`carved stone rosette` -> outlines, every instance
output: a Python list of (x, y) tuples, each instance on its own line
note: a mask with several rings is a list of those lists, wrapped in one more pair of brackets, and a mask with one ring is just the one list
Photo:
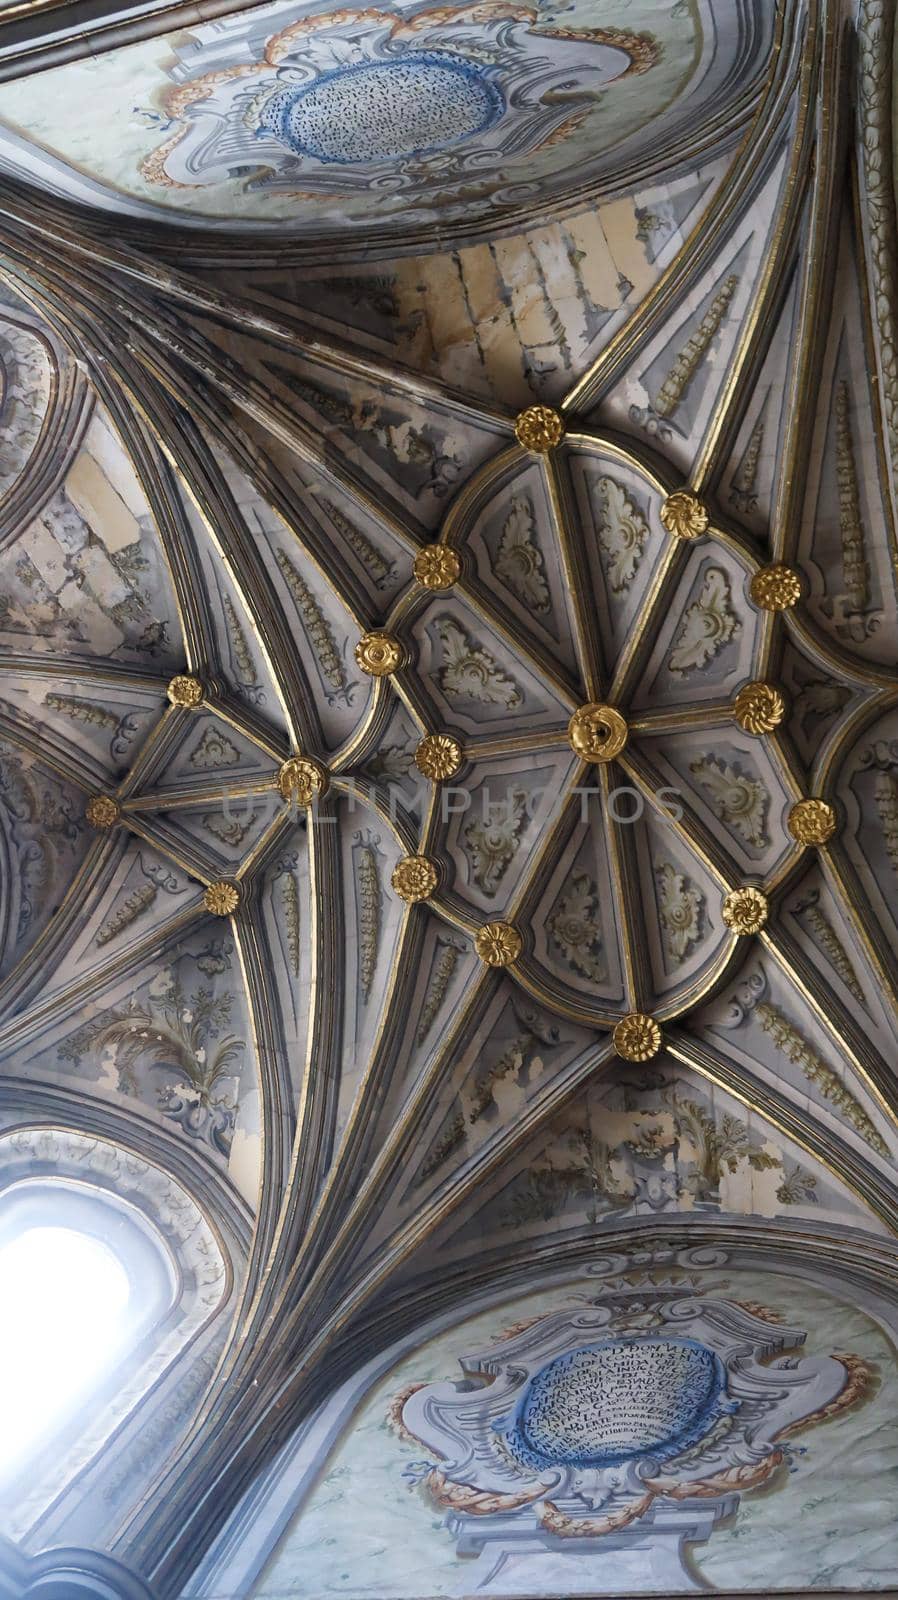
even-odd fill
[(753, 886), (746, 886), (729, 892), (723, 899), (722, 910), (723, 920), (731, 930), (740, 935), (752, 935), (760, 931), (766, 923), (769, 909), (766, 895), (759, 889)]
[(763, 610), (776, 611), (791, 609), (801, 597), (802, 583), (798, 571), (782, 563), (773, 563), (758, 569), (752, 577), (749, 590), (752, 601)]
[(634, 1062), (644, 1062), (656, 1055), (661, 1046), (662, 1038), (661, 1030), (657, 1022), (651, 1017), (637, 1012), (626, 1014), (616, 1025), (613, 1032), (613, 1041), (616, 1052), (622, 1059)]
[(459, 578), (461, 571), (461, 563), (457, 552), (445, 545), (431, 544), (423, 547), (416, 555), (413, 569), (416, 580), (426, 588), (438, 591), (450, 588)]
[(678, 490), (669, 495), (662, 504), (660, 514), (661, 521), (666, 531), (683, 540), (692, 540), (706, 533), (710, 522), (708, 510), (695, 494), (687, 490)]
[(516, 927), (503, 921), (495, 921), (483, 925), (477, 932), (475, 939), (475, 948), (480, 959), (489, 966), (500, 967), (510, 965), (520, 956), (523, 946), (522, 936)]
[(236, 885), (226, 880), (218, 880), (208, 885), (204, 892), (203, 899), (204, 907), (210, 914), (223, 917), (231, 915), (237, 908), (240, 902), (240, 891)]
[(364, 673), (375, 677), (386, 676), (396, 671), (403, 661), (403, 648), (399, 641), (391, 635), (381, 631), (372, 631), (362, 635), (355, 647), (354, 655), (357, 664)]
[(742, 686), (736, 696), (733, 709), (735, 720), (744, 731), (757, 735), (772, 732), (782, 721), (785, 715), (785, 701), (783, 695), (775, 685), (757, 679)]
[(460, 741), (451, 735), (443, 733), (425, 735), (417, 745), (414, 756), (415, 764), (422, 775), (434, 781), (443, 781), (456, 775), (463, 763), (463, 749)]
[(542, 405), (534, 405), (523, 410), (516, 419), (515, 432), (518, 442), (526, 449), (534, 453), (544, 454), (561, 444), (565, 434), (565, 422), (561, 414), (552, 408)]
[(204, 686), (200, 680), (189, 675), (179, 674), (172, 678), (167, 685), (167, 697), (172, 705), (183, 708), (195, 708), (200, 705), (204, 697)]
[(837, 825), (837, 817), (834, 807), (826, 801), (816, 798), (806, 798), (794, 804), (788, 813), (787, 824), (790, 833), (795, 840), (805, 846), (817, 846), (825, 844), (835, 833)]
[(583, 759), (591, 762), (604, 763), (612, 760), (620, 753), (627, 741), (628, 729), (625, 719), (617, 709), (609, 705), (594, 703), (580, 707), (571, 717), (568, 730), (569, 741), (574, 752)]
[(409, 903), (417, 903), (430, 897), (436, 889), (439, 879), (437, 865), (427, 857), (422, 855), (413, 855), (402, 858), (395, 867), (391, 876), (392, 887), (399, 897)]
[(100, 831), (104, 831), (114, 827), (121, 817), (121, 808), (118, 801), (112, 796), (105, 794), (97, 794), (88, 799), (85, 809), (85, 817), (90, 826)]
[(298, 755), (287, 758), (280, 768), (276, 780), (278, 790), (285, 801), (294, 801), (302, 807), (310, 807), (315, 800), (326, 792), (329, 782), (329, 775), (326, 768), (314, 758)]

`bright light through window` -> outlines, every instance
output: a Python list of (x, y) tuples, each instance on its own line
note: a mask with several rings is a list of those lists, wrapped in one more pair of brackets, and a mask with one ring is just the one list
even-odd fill
[(100, 1243), (69, 1228), (31, 1227), (0, 1248), (0, 1466), (7, 1467), (57, 1422), (61, 1423), (80, 1396), (86, 1395), (119, 1350), (127, 1329), (129, 1290), (127, 1274), (112, 1252)]

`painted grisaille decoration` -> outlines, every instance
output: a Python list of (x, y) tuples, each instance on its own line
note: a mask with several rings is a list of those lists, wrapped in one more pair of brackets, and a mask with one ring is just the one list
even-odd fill
[[(90, 71), (77, 59), (56, 78), (63, 102), (73, 104), (89, 82), (106, 108), (109, 143), (89, 148), (65, 120), (64, 106), (38, 106), (15, 80), (0, 87), (0, 163), (12, 169), (24, 142), (48, 177), (104, 206), (124, 206), (133, 216), (163, 215), (256, 231), (284, 222), (308, 233), (386, 228), (394, 234), (451, 223), (461, 231), (513, 210), (522, 217), (554, 196), (582, 195), (589, 183), (615, 185), (633, 159), (645, 158), (654, 131), (675, 149), (712, 136), (724, 82), (736, 71), (750, 84), (762, 79), (772, 40), (766, 16), (749, 26), (732, 0), (713, 0), (703, 17), (686, 5), (662, 13), (642, 0), (623, 17), (598, 0), (559, 5), (545, 0), (488, 0), (482, 4), (389, 3), (369, 7), (282, 0), (205, 21), (94, 60)], [(716, 41), (710, 56), (701, 45), (708, 36)]]
[[(468, 1583), (488, 1593), (504, 1591), (503, 1568), (512, 1567), (517, 1594), (549, 1592), (542, 1571), (563, 1550), (566, 1593), (650, 1591), (664, 1585), (685, 1593), (704, 1588), (683, 1558), (686, 1547), (709, 1539), (716, 1522), (733, 1515), (741, 1496), (782, 1479), (796, 1439), (810, 1426), (859, 1403), (871, 1375), (857, 1355), (802, 1355), (807, 1334), (764, 1306), (697, 1294), (694, 1282), (643, 1269), (602, 1276), (595, 1296), (581, 1295), (578, 1307), (531, 1318), (487, 1346), (460, 1356), (461, 1380), (418, 1385), (397, 1412), (397, 1426), (430, 1457), (409, 1467), (469, 1563)], [(677, 1263), (689, 1268), (688, 1250)]]
[(895, 1586), (898, 1429), (898, 578), (898, 226), (892, 172), (896, 0), (676, 0), (483, 0), (294, 1), (74, 13), (66, 0), (0, 17), (0, 1226), (41, 1187), (73, 1216), (103, 1193), (109, 1243), (160, 1221), (133, 1215), (147, 1173), (168, 1199), (157, 1271), (129, 1276), (133, 1295), (159, 1291), (161, 1343), (139, 1330), (117, 1395), (71, 1413), (29, 1462), (0, 1470), (0, 1589), (19, 1600), (64, 1558), (108, 1600), (470, 1600), (562, 1600), (571, 1595), (873, 1593)]
[[(177, 130), (142, 164), (148, 182), (184, 189), (222, 181), (237, 157), (268, 166), (272, 176), (256, 180), (277, 190), (303, 187), (332, 201), (385, 178), (416, 201), (433, 188), (479, 174), (513, 143), (517, 154), (529, 155), (579, 127), (601, 90), (626, 74), (649, 72), (658, 62), (661, 50), (653, 35), (618, 28), (589, 30), (547, 26), (528, 5), (486, 4), (475, 7), (424, 8), (410, 15), (352, 8), (303, 16), (267, 39), (259, 62), (218, 68), (168, 92), (164, 106)], [(438, 156), (428, 182), (428, 157)]]

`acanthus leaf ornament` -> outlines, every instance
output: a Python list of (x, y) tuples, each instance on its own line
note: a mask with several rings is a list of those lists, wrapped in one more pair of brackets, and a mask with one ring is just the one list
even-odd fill
[(785, 715), (785, 701), (783, 695), (775, 685), (759, 680), (754, 680), (742, 686), (736, 695), (733, 712), (736, 721), (744, 731), (758, 735), (771, 732), (781, 723)]
[(503, 967), (511, 965), (521, 954), (523, 947), (523, 940), (519, 931), (514, 925), (504, 921), (494, 921), (482, 925), (477, 931), (475, 938), (475, 947), (477, 954), (486, 965), (494, 967)]
[(695, 494), (688, 490), (677, 490), (668, 495), (661, 505), (660, 519), (667, 532), (680, 539), (690, 541), (707, 533), (710, 523), (709, 514), (704, 504)]
[(730, 764), (718, 756), (708, 754), (690, 763), (689, 769), (709, 796), (711, 808), (719, 820), (735, 829), (744, 840), (757, 847), (762, 847), (769, 843), (767, 820), (770, 804), (770, 796), (759, 778), (746, 771), (736, 762)]
[(599, 895), (596, 883), (587, 873), (581, 873), (566, 882), (566, 892), (559, 898), (546, 922), (546, 927), (552, 941), (569, 967), (594, 982), (599, 981), (603, 975), (601, 927), (598, 920), (599, 906)]
[(731, 272), (722, 283), (708, 308), (680, 351), (660, 388), (650, 409), (651, 416), (661, 421), (673, 418), (684, 400), (699, 369), (704, 362), (726, 316), (739, 282), (738, 276)]
[(223, 917), (231, 915), (238, 908), (240, 901), (240, 891), (237, 885), (227, 880), (216, 880), (207, 886), (203, 895), (203, 903), (206, 911), (215, 916)]
[(438, 674), (440, 686), (446, 696), (454, 700), (471, 700), (483, 705), (500, 705), (509, 711), (523, 704), (524, 696), (519, 686), (504, 670), (493, 654), (476, 640), (451, 616), (442, 616), (436, 620), (436, 627), (443, 649), (443, 663)]
[(622, 1059), (633, 1062), (645, 1062), (655, 1056), (660, 1049), (662, 1041), (661, 1029), (655, 1019), (643, 1013), (632, 1012), (621, 1018), (615, 1026), (612, 1037), (615, 1051)]
[(416, 1033), (416, 1043), (420, 1046), (426, 1038), (442, 1006), (456, 970), (460, 956), (464, 953), (464, 946), (448, 936), (437, 939), (436, 949), (437, 953), (429, 978)]
[(659, 913), (664, 945), (668, 955), (677, 963), (684, 961), (702, 936), (705, 902), (704, 897), (687, 876), (677, 871), (671, 862), (662, 862), (655, 869)]
[(334, 631), (312, 589), (285, 550), (276, 548), (275, 558), (287, 588), (295, 604), (313, 655), (331, 696), (348, 703), (351, 696), (351, 689), (347, 680), (342, 651), (335, 636)]
[(864, 533), (850, 414), (850, 399), (847, 381), (842, 378), (836, 386), (834, 406), (836, 433), (836, 472), (839, 506), (839, 520), (842, 549), (842, 565), (845, 594), (852, 612), (862, 612), (869, 603), (870, 567), (866, 558)]
[(545, 560), (538, 540), (533, 507), (528, 496), (516, 495), (511, 498), (510, 508), (504, 522), (495, 562), (494, 574), (504, 582), (519, 601), (535, 614), (542, 615), (552, 609), (546, 577)]
[(687, 606), (668, 657), (668, 667), (673, 676), (682, 677), (702, 668), (742, 631), (742, 623), (732, 607), (732, 596), (728, 575), (722, 567), (710, 566), (704, 572), (701, 589), (695, 600)]
[(115, 798), (106, 794), (96, 794), (88, 799), (85, 809), (85, 817), (90, 826), (99, 831), (104, 831), (112, 828), (118, 823), (121, 817), (121, 806)]
[(756, 570), (751, 579), (749, 589), (751, 599), (761, 609), (773, 612), (789, 609), (796, 605), (802, 595), (802, 582), (800, 574), (793, 568), (783, 563), (771, 563)]
[(796, 841), (805, 846), (822, 846), (834, 835), (837, 825), (837, 816), (833, 805), (819, 798), (809, 797), (796, 802), (791, 808), (787, 818), (788, 831)]
[(195, 677), (185, 674), (178, 674), (171, 679), (167, 686), (167, 697), (172, 705), (183, 708), (195, 708), (202, 703), (205, 691), (202, 682)]
[(329, 784), (329, 775), (325, 766), (312, 757), (296, 754), (284, 761), (277, 774), (276, 785), (284, 801), (294, 801), (306, 809), (326, 792)]
[(771, 1038), (776, 1048), (787, 1056), (790, 1062), (798, 1065), (803, 1074), (817, 1089), (823, 1098), (833, 1104), (870, 1147), (884, 1158), (890, 1157), (888, 1146), (864, 1108), (836, 1071), (826, 1063), (812, 1043), (779, 1007), (767, 1000), (761, 1000), (757, 1006), (757, 1016), (761, 1027)]
[(574, 752), (583, 759), (595, 763), (606, 763), (615, 758), (624, 748), (629, 733), (625, 719), (616, 708), (600, 703), (591, 703), (578, 708), (571, 717), (568, 728), (568, 738)]
[(409, 903), (415, 903), (428, 899), (436, 889), (439, 879), (438, 867), (431, 859), (423, 855), (410, 855), (402, 858), (396, 865), (391, 876), (391, 885), (400, 898)]
[(239, 764), (240, 757), (237, 748), (227, 737), (218, 723), (205, 726), (200, 739), (188, 755), (190, 766), (202, 771), (231, 767)]
[(402, 644), (393, 636), (383, 631), (370, 631), (362, 635), (355, 647), (354, 654), (356, 662), (360, 669), (368, 675), (378, 677), (389, 675), (396, 671), (402, 663), (404, 654)]
[(424, 587), (437, 591), (449, 589), (459, 579), (461, 572), (461, 563), (457, 552), (446, 545), (438, 544), (429, 544), (420, 549), (414, 559), (413, 569), (415, 578)]
[(525, 409), (517, 416), (515, 424), (515, 434), (521, 446), (532, 453), (545, 454), (558, 446), (565, 436), (565, 424), (563, 416), (556, 410), (544, 405), (534, 405)]
[(422, 775), (436, 782), (443, 781), (455, 776), (463, 763), (464, 758), (462, 744), (454, 736), (444, 733), (432, 733), (424, 736), (417, 745), (414, 755), (415, 764)]
[(473, 881), (489, 898), (494, 896), (520, 845), (521, 837), (527, 818), (528, 791), (523, 785), (516, 785), (501, 799), (484, 804), (482, 815), (471, 818), (463, 828), (461, 836), (466, 854), (470, 861)]
[(732, 890), (725, 895), (722, 905), (723, 920), (731, 931), (740, 935), (752, 935), (757, 933), (763, 928), (767, 921), (769, 909), (766, 895), (757, 887), (749, 885)]
[(602, 499), (602, 505), (596, 524), (598, 542), (607, 562), (607, 573), (609, 586), (613, 595), (625, 595), (629, 590), (642, 559), (646, 542), (649, 536), (649, 525), (633, 499), (617, 481), (606, 475), (597, 479), (596, 488)]

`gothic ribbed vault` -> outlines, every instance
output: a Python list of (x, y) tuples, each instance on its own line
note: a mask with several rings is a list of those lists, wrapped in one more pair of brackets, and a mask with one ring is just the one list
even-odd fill
[[(893, 1274), (898, 1152), (898, 597), (894, 548), (898, 438), (889, 4), (714, 4), (629, 7), (610, 28), (602, 6), (511, 7), (317, 14), (283, 3), (29, 69), (11, 55), (0, 85), (2, 451), (0, 455), (0, 1095), (4, 1125), (109, 1140), (177, 1180), (226, 1238), (235, 1282), (215, 1310), (217, 1342), (166, 1424), (139, 1446), (141, 1493), (107, 1503), (91, 1539), (173, 1594), (296, 1425), (353, 1370), (463, 1291), (520, 1264), (702, 1223), (741, 1240), (841, 1241)], [(452, 74), (452, 128), (484, 142), (471, 166), (404, 149), (386, 111), (367, 167), (309, 97), (338, 93), (347, 16), (358, 33), (352, 71), (371, 74), (417, 38), (420, 72)], [(68, 1523), (49, 1477), (24, 1547), (42, 1550)], [(499, 68), (514, 79), (518, 122), (494, 121)], [(441, 83), (422, 78), (412, 102), (423, 119)]]

